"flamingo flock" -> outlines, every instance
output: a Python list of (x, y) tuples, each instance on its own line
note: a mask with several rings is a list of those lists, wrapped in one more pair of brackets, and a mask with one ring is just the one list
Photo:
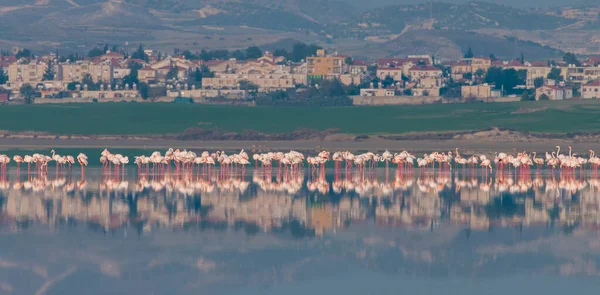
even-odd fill
[[(313, 174), (320, 170), (322, 174), (328, 161), (333, 161), (336, 173), (342, 170), (349, 171), (356, 169), (361, 172), (371, 171), (384, 163), (386, 170), (395, 165), (398, 170), (415, 168), (447, 170), (456, 169), (479, 168), (487, 174), (492, 172), (501, 173), (515, 171), (515, 173), (529, 173), (532, 168), (558, 170), (562, 173), (573, 173), (577, 170), (591, 169), (596, 172), (600, 167), (600, 158), (590, 149), (587, 156), (577, 155), (569, 146), (568, 153), (562, 154), (559, 145), (555, 151), (546, 152), (544, 157), (540, 157), (536, 152), (530, 153), (524, 151), (513, 154), (503, 152), (495, 153), (491, 156), (483, 154), (465, 156), (461, 155), (458, 148), (453, 151), (425, 153), (422, 157), (417, 157), (407, 151), (393, 153), (387, 150), (380, 154), (370, 152), (355, 154), (348, 151), (337, 151), (332, 154), (328, 151), (320, 151), (314, 156), (306, 156), (298, 151), (258, 153), (251, 155), (255, 168), (268, 171), (275, 167), (282, 171), (299, 171), (306, 162)], [(138, 173), (164, 173), (174, 168), (176, 173), (206, 173), (218, 166), (220, 173), (244, 173), (246, 166), (252, 165), (249, 155), (243, 150), (237, 153), (227, 154), (223, 151), (210, 152), (204, 151), (198, 154), (192, 151), (171, 148), (163, 153), (156, 151), (148, 155), (135, 156), (133, 162), (138, 168)], [(0, 174), (6, 174), (6, 169), (11, 160), (15, 162), (19, 171), (22, 164), (27, 164), (29, 174), (33, 164), (38, 173), (47, 173), (49, 163), (54, 162), (57, 173), (71, 169), (76, 162), (80, 165), (82, 176), (88, 163), (88, 157), (82, 153), (75, 157), (68, 155), (59, 155), (53, 150), (47, 155), (37, 153), (23, 156), (16, 155), (11, 158), (0, 153)], [(99, 159), (104, 171), (124, 175), (126, 166), (130, 164), (129, 157), (103, 149)]]
[[(68, 165), (68, 169), (71, 170), (72, 166), (75, 162), (75, 158), (70, 155), (63, 156), (56, 154), (53, 149), (50, 156), (42, 154), (36, 153), (29, 155), (22, 156), (18, 155), (13, 156), (12, 160), (17, 164), (17, 171), (20, 171), (21, 164), (27, 164), (28, 170), (28, 176), (31, 172), (31, 165), (34, 164), (37, 172), (40, 174), (45, 174), (48, 170), (48, 164), (53, 161), (56, 163), (56, 172), (62, 172)], [(0, 153), (0, 174), (6, 174), (6, 167), (11, 161), (11, 157)], [(82, 169), (83, 174), (84, 169), (88, 164), (88, 159), (86, 155), (81, 152), (76, 158)]]

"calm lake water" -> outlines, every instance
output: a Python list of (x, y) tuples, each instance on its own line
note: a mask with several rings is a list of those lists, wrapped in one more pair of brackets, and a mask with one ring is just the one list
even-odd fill
[(129, 168), (123, 176), (103, 173), (101, 168), (87, 169), (84, 180), (77, 169), (57, 175), (51, 168), (49, 176), (27, 175), (26, 168), (19, 174), (13, 169), (0, 177), (0, 294), (418, 294), (598, 294), (600, 287), (600, 176), (591, 172), (563, 175), (550, 173), (490, 176), (472, 172), (455, 173), (434, 171), (403, 173), (382, 169), (369, 173), (311, 173), (304, 170), (297, 173), (266, 173), (249, 169), (243, 174), (223, 175), (215, 171), (198, 175), (138, 175), (136, 168)]

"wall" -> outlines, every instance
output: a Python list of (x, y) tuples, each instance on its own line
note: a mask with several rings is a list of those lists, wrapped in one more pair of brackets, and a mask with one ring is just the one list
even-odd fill
[(351, 96), (354, 105), (389, 105), (412, 104), (428, 104), (438, 102), (442, 98), (436, 97), (430, 97), (408, 96), (402, 96), (380, 97), (373, 97), (355, 96)]

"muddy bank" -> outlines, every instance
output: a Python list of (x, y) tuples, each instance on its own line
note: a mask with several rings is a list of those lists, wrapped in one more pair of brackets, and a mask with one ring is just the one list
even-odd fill
[(157, 136), (107, 136), (55, 135), (43, 133), (27, 132), (16, 133), (0, 132), (0, 149), (23, 148), (106, 148), (153, 148), (160, 149), (172, 147), (218, 149), (246, 149), (256, 151), (263, 151), (297, 149), (308, 150), (314, 149), (345, 150), (356, 151), (410, 150), (414, 152), (441, 150), (452, 150), (459, 148), (466, 152), (513, 151), (544, 151), (553, 150), (556, 145), (566, 146), (571, 145), (577, 150), (586, 151), (590, 149), (600, 150), (600, 132), (586, 133), (552, 134), (526, 133), (506, 129), (492, 128), (471, 132), (413, 133), (398, 135), (377, 135), (373, 136), (344, 134), (335, 129), (320, 131), (302, 128), (290, 133), (266, 134), (254, 131), (247, 131), (240, 133), (223, 132), (216, 130), (193, 128), (180, 133)]

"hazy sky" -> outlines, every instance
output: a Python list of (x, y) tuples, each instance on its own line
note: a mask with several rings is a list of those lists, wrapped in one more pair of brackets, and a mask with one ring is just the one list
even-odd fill
[[(556, 6), (574, 5), (586, 3), (593, 3), (596, 1), (600, 2), (600, 0), (488, 0), (487, 2), (502, 4), (518, 7), (525, 7), (544, 8)], [(425, 0), (372, 0), (368, 1), (360, 0), (338, 0), (349, 3), (355, 6), (363, 8), (391, 5), (406, 4), (414, 4), (432, 2)], [(472, 0), (433, 0), (436, 2), (461, 3), (469, 2)]]

